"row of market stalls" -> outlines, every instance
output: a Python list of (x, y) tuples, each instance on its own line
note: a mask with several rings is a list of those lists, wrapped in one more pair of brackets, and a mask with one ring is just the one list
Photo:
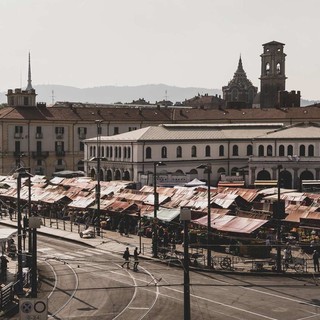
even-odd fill
[[(179, 228), (180, 207), (187, 207), (191, 209), (192, 215), (191, 232), (201, 236), (194, 238), (195, 242), (206, 242), (207, 214), (208, 196), (210, 200), (211, 212), (211, 223), (213, 243), (217, 243), (215, 237), (223, 238), (225, 243), (237, 241), (259, 241), (264, 243), (267, 238), (273, 239), (275, 232), (275, 223), (273, 219), (273, 205), (278, 199), (280, 190), (280, 198), (284, 201), (287, 215), (282, 222), (282, 233), (290, 238), (290, 233), (295, 235), (296, 242), (302, 239), (306, 242), (318, 241), (318, 229), (320, 232), (320, 195), (315, 194), (299, 193), (294, 190), (271, 188), (262, 190), (226, 187), (210, 188), (209, 195), (207, 186), (199, 185), (168, 188), (158, 186), (157, 191), (159, 195), (159, 209), (157, 213), (157, 220), (165, 227), (169, 226)], [(32, 203), (32, 210), (36, 210), (40, 214), (51, 219), (69, 219), (75, 221), (82, 216), (81, 223), (92, 223), (97, 215), (96, 192), (97, 182), (87, 177), (76, 177), (70, 178), (58, 177), (48, 180), (43, 176), (33, 176), (30, 180), (22, 178), (22, 188), (17, 191), (17, 182), (14, 177), (0, 177), (0, 195), (2, 211), (6, 210), (10, 207), (16, 208), (16, 200), (19, 191), (25, 214), (27, 214), (28, 203)], [(100, 211), (102, 227), (113, 229), (118, 229), (120, 221), (124, 219), (129, 226), (129, 232), (136, 232), (138, 219), (142, 217), (148, 226), (153, 223), (154, 213), (154, 186), (145, 186), (139, 190), (129, 189), (132, 183), (127, 181), (100, 181), (101, 190)]]

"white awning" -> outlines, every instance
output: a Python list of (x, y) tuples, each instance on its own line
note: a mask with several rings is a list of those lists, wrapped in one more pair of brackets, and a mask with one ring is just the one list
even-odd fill
[(16, 234), (17, 234), (17, 230), (16, 230), (12, 228), (0, 228), (0, 242), (6, 241), (8, 239), (12, 237)]

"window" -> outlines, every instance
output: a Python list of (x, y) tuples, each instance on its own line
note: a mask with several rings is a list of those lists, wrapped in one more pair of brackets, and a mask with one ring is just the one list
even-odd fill
[(276, 69), (277, 74), (281, 74), (281, 65), (282, 64), (278, 63), (277, 62)]
[(57, 161), (57, 165), (60, 166), (64, 165), (63, 164), (63, 160), (62, 159), (58, 159)]
[(24, 105), (27, 106), (28, 104), (28, 97), (24, 97), (23, 101), (24, 99)]
[(127, 147), (124, 147), (123, 151), (124, 149), (124, 158), (127, 158)]
[(151, 147), (147, 147), (146, 150), (146, 159), (151, 159), (152, 157), (152, 151)]
[(87, 129), (86, 127), (79, 127), (78, 130), (79, 139), (86, 139)]
[(268, 75), (270, 72), (270, 64), (268, 63), (266, 63), (265, 68), (265, 75)]
[(64, 142), (62, 141), (56, 141), (55, 143), (55, 147), (56, 155), (64, 155), (65, 151), (64, 150)]
[(267, 156), (272, 156), (273, 154), (273, 149), (272, 145), (268, 145), (267, 148)]
[(161, 152), (161, 157), (163, 158), (167, 158), (167, 148), (166, 147), (162, 147)]
[(231, 170), (231, 174), (232, 176), (236, 176), (238, 172), (238, 168), (237, 167), (233, 167)]
[(232, 102), (233, 101), (238, 100), (238, 90), (234, 88), (233, 90), (232, 88), (231, 97)]
[(41, 126), (37, 126), (36, 129), (36, 139), (42, 139), (43, 138), (42, 131), (42, 127)]
[(109, 158), (110, 154), (110, 148), (108, 145), (106, 148), (106, 157)]
[(291, 155), (292, 157), (293, 153), (293, 146), (291, 145), (290, 144), (287, 148), (287, 155)]
[(118, 156), (120, 159), (122, 155), (122, 151), (121, 147), (118, 147)]
[(129, 127), (129, 132), (132, 131), (137, 130), (137, 127)]
[(80, 142), (79, 149), (80, 151), (84, 151), (84, 144), (81, 140)]
[(225, 169), (221, 167), (221, 168), (218, 169), (217, 173), (220, 174), (225, 174), (226, 170)]
[(224, 147), (225, 146), (221, 145), (219, 147), (219, 156), (224, 156)]
[(114, 148), (110, 147), (110, 156), (112, 159), (113, 155), (113, 149)]
[(114, 132), (113, 133), (114, 135), (119, 134), (119, 127), (114, 127)]
[(314, 146), (313, 145), (309, 145), (308, 148), (308, 156), (314, 156)]
[(41, 166), (42, 165), (42, 161), (43, 160), (39, 159), (37, 161), (37, 166)]
[(251, 145), (247, 145), (247, 156), (253, 155), (253, 146), (250, 144)]
[(41, 153), (42, 151), (42, 142), (41, 141), (37, 141), (37, 153)]
[(15, 131), (14, 138), (22, 138), (23, 128), (22, 126), (15, 126)]
[(63, 135), (64, 133), (64, 127), (57, 127), (55, 128), (55, 132), (58, 136), (58, 134)]
[(89, 156), (92, 157), (93, 157), (93, 148), (94, 147), (90, 146), (89, 151)]
[(258, 150), (258, 155), (260, 156), (264, 156), (264, 146), (263, 145), (259, 145)]
[(101, 125), (98, 125), (97, 128), (97, 134), (100, 135), (102, 134), (102, 129)]
[(131, 158), (131, 147), (128, 147), (127, 150), (127, 158)]
[(238, 150), (238, 146), (236, 145), (234, 145), (232, 149), (232, 155), (234, 156), (238, 156), (239, 155)]
[(205, 155), (206, 157), (210, 157), (211, 155), (211, 149), (209, 145), (208, 144), (205, 148)]
[(63, 139), (64, 129), (64, 127), (56, 127), (55, 130), (56, 135), (56, 139)]
[(305, 145), (300, 145), (299, 150), (299, 155), (301, 156), (305, 156), (306, 150)]
[(191, 157), (197, 157), (197, 150), (196, 146), (192, 146), (191, 151)]
[(116, 145), (115, 150), (115, 158), (119, 157), (118, 156), (118, 147)]
[(279, 148), (279, 156), (284, 156), (285, 154), (285, 150), (284, 145), (280, 145)]
[(182, 156), (182, 148), (183, 147), (179, 146), (176, 148), (176, 156), (177, 158), (181, 158)]

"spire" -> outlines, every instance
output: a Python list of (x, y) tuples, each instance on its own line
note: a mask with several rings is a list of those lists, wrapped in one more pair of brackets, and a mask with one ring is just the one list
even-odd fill
[(244, 69), (243, 68), (241, 54), (240, 55), (239, 62), (238, 63), (238, 67), (236, 73), (244, 73)]
[(28, 83), (26, 89), (28, 91), (33, 89), (32, 85), (31, 81), (32, 83), (31, 76), (31, 66), (30, 57), (30, 53), (29, 51), (28, 67)]

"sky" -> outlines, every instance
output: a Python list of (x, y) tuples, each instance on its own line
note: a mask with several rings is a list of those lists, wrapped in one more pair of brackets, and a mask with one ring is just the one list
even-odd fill
[(82, 88), (110, 85), (121, 86), (133, 86), (147, 84), (164, 84), (182, 87), (197, 87), (213, 89), (220, 89), (231, 80), (236, 70), (240, 54), (248, 78), (260, 89), (261, 58), (262, 44), (275, 40), (285, 44), (284, 50), (286, 54), (286, 90), (300, 90), (303, 99), (320, 100), (319, 85), (320, 81), (319, 0), (154, 0), (0, 0), (0, 33), (1, 37), (0, 70), (0, 91), (27, 86), (28, 53), (31, 53), (32, 85), (51, 84), (64, 85)]

